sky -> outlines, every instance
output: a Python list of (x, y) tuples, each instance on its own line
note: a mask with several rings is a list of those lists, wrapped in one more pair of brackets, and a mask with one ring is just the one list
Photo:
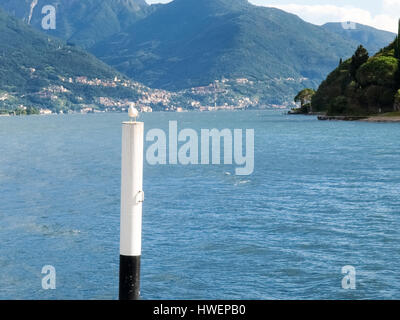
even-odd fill
[[(252, 4), (263, 6), (275, 7), (299, 16), (304, 20), (319, 25), (329, 22), (336, 22), (351, 21), (371, 26), (380, 29), (397, 33), (398, 25), (398, 20), (400, 17), (400, 0), (278, 0), (249, 0)], [(165, 3), (170, 2), (170, 0), (145, 0), (149, 3)]]

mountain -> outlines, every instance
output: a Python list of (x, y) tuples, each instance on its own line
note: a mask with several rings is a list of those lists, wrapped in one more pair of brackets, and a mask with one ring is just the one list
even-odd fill
[(339, 23), (328, 23), (322, 26), (322, 27), (327, 30), (338, 34), (342, 37), (346, 39), (355, 41), (359, 44), (361, 44), (372, 54), (374, 54), (384, 47), (389, 43), (392, 42), (396, 35), (393, 33), (376, 29), (372, 27), (356, 23), (345, 24)]
[[(118, 109), (127, 105), (130, 101), (140, 103), (141, 106), (154, 106), (153, 100), (161, 107), (170, 105), (171, 92), (155, 91), (130, 80), (111, 67), (105, 64), (90, 54), (77, 47), (67, 45), (62, 41), (43, 34), (16, 18), (8, 16), (4, 11), (0, 10), (0, 109), (9, 110), (32, 108), (48, 108), (56, 112), (73, 110), (90, 109)], [(151, 99), (154, 94), (158, 100)]]
[[(77, 111), (86, 112), (105, 111), (109, 110), (122, 111), (129, 103), (134, 102), (141, 111), (157, 110), (168, 111), (187, 109), (207, 110), (217, 102), (225, 109), (227, 100), (232, 108), (245, 108), (256, 103), (241, 93), (223, 93), (223, 102), (215, 99), (213, 92), (214, 87), (210, 86), (193, 90), (185, 90), (178, 92), (171, 92), (159, 89), (152, 89), (130, 79), (77, 46), (50, 36), (32, 27), (22, 20), (8, 15), (0, 8), (0, 114), (12, 112), (17, 113), (36, 113), (40, 109), (49, 109), (53, 112), (62, 112)], [(223, 91), (223, 86), (229, 86), (229, 81), (219, 84), (218, 90)], [(247, 84), (243, 83), (244, 91)]]
[(175, 91), (195, 87), (208, 85), (218, 79), (245, 79), (253, 84), (253, 88), (247, 85), (248, 90), (260, 99), (261, 103), (281, 103), (296, 91), (305, 85), (316, 87), (333, 67), (337, 65), (341, 57), (349, 57), (358, 45), (356, 41), (345, 39), (339, 35), (324, 28), (307, 23), (296, 16), (274, 8), (259, 7), (252, 5), (245, 0), (176, 0), (163, 6), (145, 18), (135, 23), (128, 29), (96, 45), (90, 49), (93, 54), (122, 72), (146, 85)]
[[(149, 87), (171, 91), (179, 103), (175, 107), (251, 107), (285, 103), (291, 101), (296, 92), (305, 87), (317, 88), (320, 83), (338, 63), (340, 59), (350, 57), (361, 41), (367, 41), (368, 49), (378, 45), (380, 37), (388, 36), (373, 29), (362, 29), (366, 36), (343, 33), (329, 25), (321, 27), (307, 23), (296, 16), (274, 8), (259, 7), (250, 4), (245, 0), (177, 0), (164, 5), (149, 5), (143, 0), (0, 0), (0, 6), (43, 32), (65, 39), (68, 44), (81, 46), (122, 73)], [(43, 31), (41, 25), (41, 8), (46, 4), (53, 4), (57, 9), (57, 26), (55, 30)], [(182, 101), (190, 101), (190, 105), (185, 105)]]
[[(50, 35), (61, 38), (70, 42), (86, 48), (93, 46), (96, 43), (116, 33), (124, 30), (133, 23), (141, 19), (154, 10), (155, 6), (149, 6), (145, 0), (42, 0), (0, 0), (0, 6), (11, 15), (18, 17), (34, 27), (43, 31)], [(42, 8), (47, 5), (53, 5), (56, 9), (56, 29), (52, 30), (43, 30), (42, 25), (42, 20), (45, 14), (42, 14)]]
[[(268, 104), (280, 104), (288, 99), (292, 92), (305, 85), (317, 87), (332, 67), (336, 66), (339, 59), (346, 57), (362, 42), (371, 52), (375, 52), (394, 38), (395, 34), (359, 24), (355, 24), (355, 29), (345, 30), (341, 23), (329, 23), (320, 28), (305, 22), (298, 17), (276, 9), (253, 6), (245, 0), (176, 0), (169, 4), (160, 6), (145, 18), (140, 20), (122, 33), (113, 36), (90, 49), (94, 54), (128, 75), (150, 86), (191, 94), (194, 100), (201, 100), (206, 105), (233, 103), (235, 99), (248, 99), (248, 106)], [(209, 94), (203, 94), (203, 88), (207, 89)]]

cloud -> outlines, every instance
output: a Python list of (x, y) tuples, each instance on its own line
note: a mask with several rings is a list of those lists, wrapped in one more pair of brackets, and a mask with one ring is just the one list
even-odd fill
[(400, 17), (400, 0), (383, 0), (383, 12), (390, 15), (397, 15), (397, 17)]
[(384, 1), (384, 5), (389, 7), (392, 6), (396, 6), (400, 7), (400, 0), (384, 0), (383, 3)]
[(271, 6), (297, 15), (306, 21), (319, 25), (321, 25), (327, 22), (336, 22), (351, 21), (371, 26), (383, 30), (385, 30), (397, 33), (398, 17), (396, 17), (395, 13), (400, 13), (400, 0), (383, 0), (383, 10), (381, 14), (372, 15), (369, 11), (351, 6), (323, 5), (310, 5), (292, 4), (272, 5), (268, 5), (265, 0), (249, 0), (253, 3), (258, 5)]

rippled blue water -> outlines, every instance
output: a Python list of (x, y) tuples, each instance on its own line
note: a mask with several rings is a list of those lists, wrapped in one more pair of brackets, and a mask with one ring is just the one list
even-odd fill
[[(146, 128), (168, 128), (168, 120), (178, 120), (178, 128), (255, 128), (255, 170), (252, 176), (234, 176), (234, 166), (183, 166), (179, 165), (145, 166), (144, 188), (145, 192), (142, 269), (142, 294), (144, 299), (370, 299), (400, 299), (400, 148), (400, 124), (382, 124), (351, 122), (318, 122), (314, 117), (286, 116), (278, 112), (259, 111), (255, 112), (185, 113), (156, 113), (142, 115)], [(120, 149), (121, 121), (127, 117), (122, 114), (42, 116), (0, 118), (0, 299), (116, 299), (118, 295), (120, 165)], [(41, 267), (52, 264), (57, 270), (57, 289), (45, 291), (41, 286)], [(357, 270), (357, 290), (342, 290), (341, 267), (352, 264)]]

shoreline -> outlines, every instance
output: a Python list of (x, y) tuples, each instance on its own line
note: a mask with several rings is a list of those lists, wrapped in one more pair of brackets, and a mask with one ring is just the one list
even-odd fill
[(328, 116), (324, 115), (326, 116), (318, 116), (318, 120), (323, 121), (356, 121), (374, 123), (400, 123), (400, 116)]
[(334, 116), (320, 115), (322, 116), (318, 116), (318, 120), (323, 121), (359, 121), (364, 120), (368, 118), (367, 116)]
[(359, 121), (367, 122), (382, 123), (400, 123), (400, 118), (399, 116), (393, 117), (377, 116), (373, 116)]
[[(236, 108), (238, 109), (229, 109), (207, 110), (200, 110), (196, 109), (192, 110), (185, 109), (181, 111), (173, 110), (159, 110), (147, 112), (146, 111), (140, 112), (141, 114), (150, 113), (196, 113), (229, 112), (252, 111), (280, 111), (284, 109), (276, 108), (261, 108), (257, 109), (253, 108), (243, 109)], [(50, 113), (28, 114), (0, 114), (0, 117), (15, 117), (36, 116), (53, 116), (76, 115), (82, 115), (105, 114), (123, 114), (128, 112), (126, 111), (101, 111), (97, 112), (74, 112), (54, 113)]]

